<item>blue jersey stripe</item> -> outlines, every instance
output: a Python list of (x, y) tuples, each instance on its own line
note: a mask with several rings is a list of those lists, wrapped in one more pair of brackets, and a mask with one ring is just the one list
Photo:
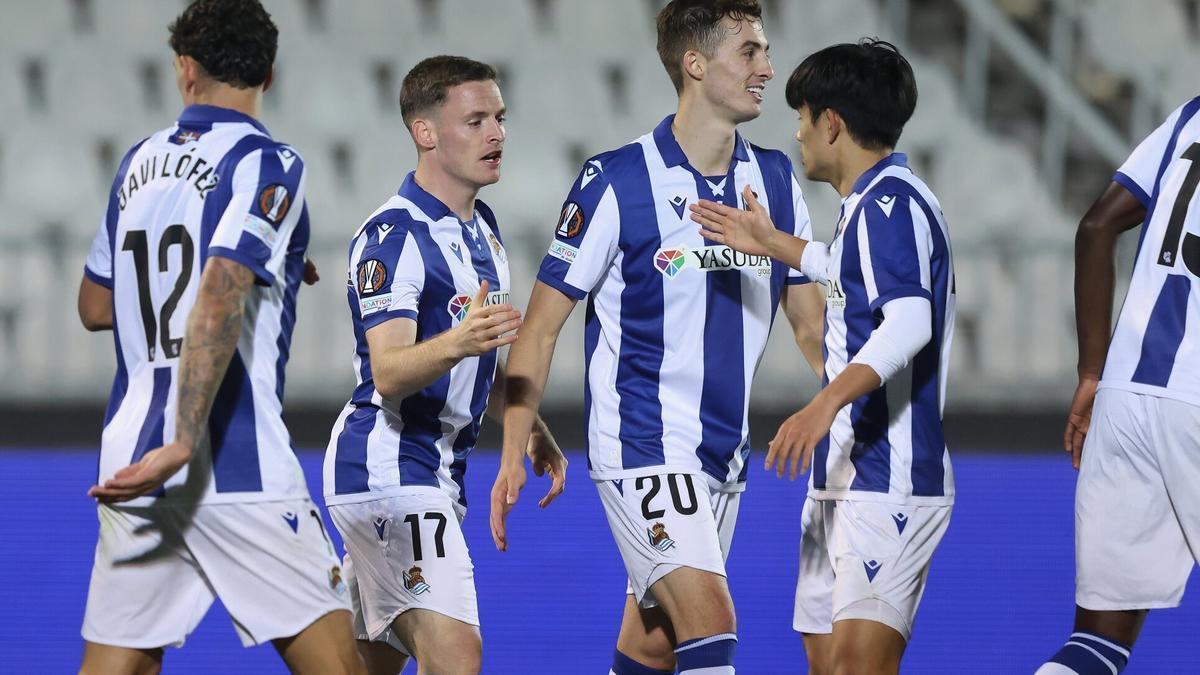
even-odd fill
[(659, 377), (664, 355), (664, 294), (662, 274), (646, 263), (662, 245), (658, 228), (646, 225), (658, 222), (644, 153), (626, 153), (630, 166), (610, 173), (610, 181), (616, 193), (623, 196), (618, 201), (619, 220), (621, 224), (618, 245), (623, 252), (622, 277), (626, 284), (621, 294), (620, 324), (622, 329), (615, 387), (619, 396), (619, 437), (622, 448), (622, 466), (628, 469), (664, 464), (662, 408), (659, 396)]
[(933, 322), (931, 339), (912, 360), (911, 402), (912, 454), (911, 478), (913, 496), (945, 496), (945, 457), (946, 447), (940, 411), (940, 380), (942, 351), (948, 307), (948, 286), (953, 284), (948, 242), (931, 207), (921, 194), (909, 183), (899, 178), (886, 178), (880, 182), (879, 190), (886, 194), (904, 195), (921, 209), (929, 225), (932, 238), (932, 249), (930, 253), (930, 268), (932, 316)]
[[(459, 486), (460, 504), (467, 505), (465, 486), (463, 480), (466, 469), (467, 457), (475, 446), (492, 387), (497, 360), (496, 350), (479, 357), (470, 406), (472, 422), (460, 432), (453, 445), (453, 459), (450, 466), (451, 479)], [(490, 244), (484, 241), (482, 246), (473, 247), (471, 258), (472, 264), (480, 282), (487, 280), (490, 289), (500, 289), (500, 283)], [(485, 238), (481, 231), (479, 235), (480, 241)]]
[(1131, 380), (1137, 383), (1165, 387), (1169, 381), (1176, 357), (1186, 329), (1186, 313), (1192, 282), (1188, 276), (1172, 274), (1167, 276), (1153, 308), (1145, 331), (1139, 360)]
[(168, 394), (171, 388), (172, 372), (170, 367), (158, 367), (153, 370), (152, 379), (152, 389), (149, 407), (143, 421), (134, 450), (130, 460), (130, 464), (136, 463), (148, 452), (163, 445), (164, 413)]
[[(585, 443), (591, 444), (591, 418), (592, 402), (590, 373), (593, 355), (598, 345), (601, 332), (601, 322), (595, 308), (594, 299), (589, 296), (586, 307), (584, 333), (584, 351), (585, 365), (583, 398), (584, 408), (584, 433)], [(588, 452), (588, 469), (592, 471), (591, 453)]]
[[(769, 213), (776, 228), (790, 235), (795, 235), (793, 229), (795, 221), (795, 200), (796, 196), (793, 192), (792, 169), (790, 161), (784, 153), (776, 151), (770, 152), (754, 148), (754, 154), (758, 160), (769, 201)], [(772, 324), (780, 303), (780, 299), (784, 286), (789, 284), (787, 277), (789, 270), (787, 265), (774, 261), (772, 265), (771, 304), (771, 316)], [(807, 279), (794, 279), (791, 284), (807, 283)]]
[[(118, 169), (111, 188), (105, 218), (105, 226), (107, 230), (110, 250), (110, 260), (115, 260), (116, 230), (119, 214), (118, 192), (131, 163), (133, 157), (146, 141), (144, 139), (136, 144), (127, 152)], [(117, 321), (113, 321), (113, 337), (116, 355), (116, 370), (104, 419), (104, 426), (107, 426), (120, 407), (128, 390), (128, 372), (123, 354)], [(112, 280), (107, 286), (112, 289)]]
[(248, 135), (238, 141), (222, 158), (217, 165), (217, 175), (223, 177), (205, 199), (201, 220), (200, 255), (201, 266), (207, 260), (209, 245), (219, 223), (233, 196), (233, 175), (238, 164), (251, 152), (264, 148), (275, 143), (269, 138), (256, 135)]
[[(441, 463), (440, 452), (436, 444), (442, 436), (440, 415), (446, 404), (451, 375), (447, 373), (416, 394), (407, 397), (401, 402), (399, 410), (403, 425), (398, 451), (401, 483), (405, 485), (438, 485), (436, 474)], [(415, 222), (410, 231), (411, 241), (419, 246), (425, 268), (424, 290), (419, 303), (416, 341), (420, 342), (431, 338), (449, 329), (453, 325), (446, 307), (455, 289), (451, 271), (426, 225)]]
[(284, 267), (285, 289), (280, 319), (281, 327), (276, 343), (278, 354), (276, 365), (276, 395), (282, 406), (285, 378), (285, 367), (290, 354), (290, 346), (296, 319), (296, 309), (298, 293), (305, 269), (305, 256), (310, 234), (310, 224), (307, 206), (305, 203), (300, 218), (293, 232)]
[[(850, 459), (855, 469), (855, 477), (851, 485), (852, 490), (888, 492), (890, 485), (890, 463), (891, 447), (888, 437), (888, 410), (885, 385), (852, 402), (850, 416), (854, 439)], [(843, 232), (842, 284), (846, 299), (845, 313), (847, 358), (852, 359), (867, 341), (879, 322), (877, 317), (869, 311), (869, 301), (863, 277), (859, 250), (858, 223), (868, 199), (864, 194)]]
[[(707, 312), (705, 316), (703, 346), (704, 371), (699, 416), (701, 424), (701, 444), (696, 450), (702, 469), (718, 481), (726, 482), (733, 451), (741, 451), (745, 401), (744, 334), (742, 303), (741, 273), (726, 272), (706, 275)], [(738, 206), (732, 164), (725, 181), (730, 187), (719, 201), (729, 206)], [(704, 199), (716, 200), (706, 179), (696, 174), (696, 193)]]
[(262, 482), (255, 422), (253, 387), (241, 355), (235, 352), (219, 388), (209, 416), (209, 429), (215, 490), (219, 493), (227, 492), (262, 491)]
[(369, 473), (367, 468), (368, 450), (368, 439), (375, 426), (378, 408), (371, 406), (356, 407), (344, 420), (343, 427), (337, 438), (334, 472), (335, 494), (351, 494), (369, 491)]

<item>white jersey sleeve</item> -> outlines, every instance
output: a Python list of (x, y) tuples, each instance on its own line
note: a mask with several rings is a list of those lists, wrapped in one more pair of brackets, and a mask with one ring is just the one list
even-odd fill
[(215, 228), (209, 247), (209, 255), (229, 258), (251, 268), (261, 285), (273, 285), (283, 266), (293, 231), (300, 220), (304, 201), (305, 171), (303, 161), (297, 153), (288, 146), (271, 146), (248, 153), (238, 164), (232, 175), (233, 187), (232, 197)]
[(367, 224), (354, 246), (351, 262), (352, 284), (356, 296), (364, 331), (394, 318), (405, 318), (417, 320), (419, 304), (425, 281), (425, 264), (418, 244), (410, 232), (409, 226), (412, 221), (408, 215), (394, 215), (394, 210)]
[(588, 161), (575, 183), (564, 204), (551, 246), (541, 265), (537, 278), (576, 300), (582, 299), (598, 285), (616, 258), (621, 224), (617, 198), (599, 160), (594, 159)]
[(1181, 115), (1182, 106), (1169, 115), (1166, 121), (1140, 143), (1117, 171), (1113, 180), (1124, 187), (1148, 208), (1160, 173), (1163, 167), (1163, 160)]
[[(792, 234), (801, 239), (812, 241), (813, 237), (810, 216), (798, 181), (793, 173), (791, 177), (791, 185), (794, 219)], [(786, 283), (790, 285), (807, 283), (813, 280), (807, 276), (799, 269), (791, 268), (788, 273)]]
[(920, 297), (931, 300), (930, 267), (931, 245), (930, 226), (922, 210), (906, 194), (866, 195), (868, 202), (863, 208), (858, 225), (860, 261), (867, 298), (872, 312), (879, 312), (881, 307), (891, 300), (903, 297)]

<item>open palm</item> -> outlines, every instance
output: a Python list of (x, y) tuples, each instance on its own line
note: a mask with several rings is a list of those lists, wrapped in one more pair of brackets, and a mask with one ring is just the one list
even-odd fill
[(749, 185), (744, 188), (743, 195), (749, 210), (744, 210), (707, 200), (701, 200), (690, 207), (692, 220), (703, 226), (700, 232), (707, 240), (726, 245), (740, 252), (752, 255), (770, 255), (770, 244), (773, 237), (778, 233), (767, 211), (757, 200)]

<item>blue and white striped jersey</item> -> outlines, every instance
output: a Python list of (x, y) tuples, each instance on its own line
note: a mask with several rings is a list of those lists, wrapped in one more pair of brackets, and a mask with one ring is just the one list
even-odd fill
[(846, 368), (882, 320), (881, 307), (893, 298), (922, 297), (932, 302), (932, 339), (908, 364), (880, 388), (851, 403), (837, 414), (829, 434), (815, 449), (810, 478), (810, 496), (819, 499), (860, 499), (909, 503), (952, 504), (955, 488), (948, 450), (943, 436), (942, 415), (955, 314), (954, 275), (948, 229), (939, 202), (925, 184), (912, 173), (903, 154), (893, 153), (858, 178), (850, 195), (844, 198), (836, 235), (829, 247), (829, 268), (821, 281), (826, 284), (825, 353), (824, 385), (829, 383)]
[(1113, 178), (1141, 200), (1147, 211), (1140, 237), (1136, 262), (1128, 291), (1109, 348), (1100, 385), (1183, 401), (1200, 406), (1200, 214), (1194, 204), (1200, 177), (1200, 96), (1180, 107), (1132, 153)]
[(702, 198), (740, 206), (742, 189), (749, 184), (781, 230), (811, 239), (808, 213), (789, 159), (782, 152), (759, 149), (738, 136), (727, 174), (705, 177), (692, 168), (672, 133), (672, 115), (650, 133), (621, 148), (588, 160), (566, 200), (554, 238), (537, 278), (576, 300), (588, 297), (585, 325), (586, 381), (584, 395), (589, 471), (594, 479), (608, 480), (670, 471), (707, 474), (714, 486), (729, 491), (743, 489), (749, 452), (748, 406), (750, 389), (785, 284), (806, 282), (806, 278), (763, 256), (749, 256), (706, 242), (686, 207)]
[(447, 206), (419, 186), (411, 172), (397, 193), (365, 221), (352, 240), (349, 253), (348, 297), (356, 342), (354, 364), (358, 384), (333, 429), (324, 462), (324, 490), (327, 504), (366, 501), (410, 485), (440, 487), (462, 506), (467, 506), (463, 480), (467, 458), (476, 441), (494, 378), (497, 353), (463, 359), (433, 384), (401, 400), (384, 399), (374, 387), (366, 331), (395, 318), (409, 318), (417, 323), (417, 341), (427, 340), (457, 325), (464, 317), (483, 280), (489, 281), (488, 305), (509, 302), (510, 281), (507, 257), (491, 210), (478, 200), (473, 220), (463, 223)]
[(258, 120), (229, 109), (194, 104), (184, 110), (176, 124), (136, 144), (122, 161), (113, 184), (105, 214), (85, 266), (86, 277), (113, 290), (117, 370), (103, 429), (99, 482), (175, 436), (177, 370), (187, 319), (195, 301), (201, 272), (210, 256), (225, 256), (254, 270), (258, 284), (248, 299), (237, 349), (214, 401), (208, 427), (211, 452), (201, 452), (201, 460), (171, 478), (156, 496), (200, 498), (205, 502), (255, 501), (308, 496), (307, 489), (281, 416), (284, 379), (310, 225), (304, 200), (305, 166), (291, 147), (274, 141)]

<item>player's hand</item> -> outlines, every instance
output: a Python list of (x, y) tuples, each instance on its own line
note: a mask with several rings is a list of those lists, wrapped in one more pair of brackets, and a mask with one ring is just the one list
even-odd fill
[(502, 463), (492, 490), (490, 508), (490, 522), (493, 539), (498, 551), (507, 551), (507, 542), (505, 524), (505, 520), (508, 513), (516, 503), (520, 493), (526, 481), (526, 470), (523, 457), (520, 462), (509, 464)]
[(789, 479), (794, 480), (800, 474), (807, 472), (816, 446), (829, 432), (838, 409), (828, 404), (824, 398), (819, 395), (805, 407), (784, 421), (773, 440), (769, 444), (768, 453), (765, 460), (765, 469), (769, 470), (775, 467), (778, 477), (783, 478), (786, 465), (790, 463)]
[(1064, 450), (1072, 456), (1072, 464), (1075, 469), (1079, 469), (1083, 447), (1090, 424), (1093, 405), (1098, 385), (1098, 378), (1090, 377), (1081, 377), (1072, 401), (1064, 434)]
[(312, 259), (305, 257), (305, 267), (303, 275), (303, 280), (305, 284), (311, 286), (318, 282), (321, 279), (316, 266)]
[(538, 503), (539, 507), (545, 508), (565, 490), (566, 470), (568, 462), (552, 435), (545, 429), (541, 430), (535, 429), (531, 435), (527, 446), (526, 453), (530, 459), (535, 475), (540, 477), (548, 473), (552, 480), (551, 487), (547, 493)]
[(88, 495), (103, 503), (115, 503), (127, 501), (151, 493), (162, 485), (190, 461), (193, 452), (185, 446), (177, 443), (171, 443), (148, 452), (137, 462), (121, 469), (102, 486), (98, 485), (89, 489)]
[(517, 337), (515, 333), (504, 335), (519, 328), (522, 322), (520, 313), (507, 303), (488, 306), (484, 306), (488, 292), (488, 282), (484, 280), (472, 301), (465, 318), (451, 330), (451, 336), (456, 346), (456, 355), (460, 358), (482, 355), (495, 349), (513, 343)]
[(702, 200), (690, 206), (692, 220), (702, 225), (700, 232), (707, 240), (726, 245), (738, 251), (751, 255), (770, 255), (770, 242), (778, 233), (768, 213), (757, 200), (748, 184), (742, 193), (749, 210), (744, 210), (707, 200)]

